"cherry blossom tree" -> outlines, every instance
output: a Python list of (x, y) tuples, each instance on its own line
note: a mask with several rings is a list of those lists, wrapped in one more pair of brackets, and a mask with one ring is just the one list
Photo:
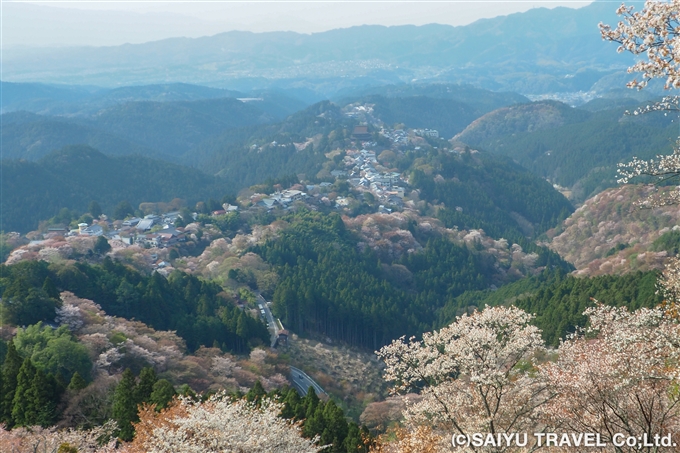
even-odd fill
[(618, 52), (628, 51), (636, 55), (643, 55), (647, 58), (641, 59), (627, 70), (631, 73), (636, 72), (642, 73), (642, 80), (632, 80), (627, 86), (640, 89), (646, 86), (649, 81), (654, 78), (665, 78), (665, 88), (680, 88), (680, 38), (679, 34), (680, 20), (680, 0), (661, 1), (653, 0), (647, 0), (643, 9), (635, 12), (633, 7), (623, 4), (618, 8), (617, 13), (622, 19), (615, 28), (601, 23), (599, 27), (603, 39), (619, 43)]
[(302, 437), (300, 425), (279, 417), (281, 405), (265, 398), (258, 407), (244, 399), (233, 401), (224, 393), (218, 393), (203, 402), (180, 396), (173, 405), (157, 414), (154, 408), (148, 406), (140, 410), (140, 422), (135, 425), (136, 436), (133, 442), (126, 448), (129, 453), (174, 453), (215, 452), (262, 453), (269, 452), (292, 453), (309, 453), (321, 451), (315, 444), (318, 439), (307, 439)]
[[(631, 313), (627, 309), (599, 305), (584, 312), (590, 318), (590, 326), (583, 332), (570, 337), (559, 346), (557, 361), (544, 364), (539, 371), (556, 395), (542, 408), (546, 422), (566, 433), (599, 433), (603, 442), (612, 445), (616, 434), (641, 438), (644, 434), (651, 443), (655, 435), (677, 434), (680, 430), (680, 403), (677, 392), (677, 380), (680, 376), (678, 361), (680, 357), (680, 325), (666, 315), (662, 309), (641, 309)], [(637, 447), (623, 446), (616, 451), (639, 451)], [(644, 451), (665, 451), (648, 447)], [(671, 446), (667, 451), (678, 451)]]
[[(632, 66), (628, 68), (628, 73), (642, 73), (642, 80), (635, 79), (628, 83), (628, 87), (642, 89), (654, 78), (665, 79), (665, 89), (680, 88), (680, 0), (661, 1), (655, 0), (647, 0), (641, 11), (634, 11), (633, 7), (622, 4), (616, 12), (623, 18), (615, 27), (603, 24), (599, 25), (602, 38), (619, 44), (618, 52), (626, 51), (642, 57)], [(680, 176), (680, 142), (677, 142), (671, 155), (658, 155), (655, 159), (643, 160), (636, 158), (627, 163), (619, 164), (619, 183), (626, 183), (639, 176), (649, 176), (662, 180)], [(677, 96), (667, 96), (660, 101), (633, 111), (634, 115), (656, 111), (679, 111), (680, 104)], [(676, 190), (660, 195), (652, 196), (642, 204), (651, 207), (680, 203), (680, 192)]]
[(7, 430), (0, 426), (0, 452), (5, 453), (59, 453), (72, 451), (86, 453), (113, 453), (116, 449), (116, 439), (112, 435), (116, 428), (115, 422), (108, 422), (103, 425), (96, 427), (91, 430), (77, 430), (73, 429), (63, 430), (57, 430), (56, 427), (42, 428), (38, 426), (21, 428), (16, 428), (12, 430)]
[[(407, 342), (402, 338), (381, 349), (378, 354), (386, 363), (385, 378), (393, 383), (393, 392), (419, 391), (422, 397), (420, 401), (408, 405), (404, 413), (406, 425), (417, 435), (417, 426), (427, 425), (439, 433), (469, 435), (476, 433), (497, 434), (540, 430), (539, 409), (551, 396), (543, 380), (534, 376), (532, 357), (544, 347), (539, 328), (529, 324), (534, 317), (515, 307), (495, 307), (457, 318), (456, 322), (438, 331), (424, 334), (421, 342), (412, 338)], [(497, 451), (509, 451), (513, 448), (501, 448)]]

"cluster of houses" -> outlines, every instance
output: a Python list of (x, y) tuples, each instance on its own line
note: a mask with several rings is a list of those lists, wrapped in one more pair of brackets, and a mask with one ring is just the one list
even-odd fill
[(415, 135), (422, 137), (439, 138), (439, 133), (437, 130), (429, 129), (425, 128), (427, 129), (415, 129), (414, 131)]
[(405, 182), (400, 172), (378, 172), (374, 166), (378, 163), (374, 151), (363, 149), (361, 150), (348, 150), (345, 159), (346, 165), (353, 165), (352, 169), (348, 172), (348, 182), (354, 187), (369, 191), (375, 195), (379, 200), (385, 204), (399, 207), (403, 207), (404, 187)]
[(408, 132), (402, 129), (397, 129), (393, 130), (391, 129), (383, 128), (380, 132), (381, 135), (387, 138), (392, 141), (395, 145), (402, 146), (408, 145), (409, 141)]
[[(303, 200), (308, 198), (308, 194), (300, 190), (293, 188), (281, 191), (277, 191), (263, 198), (259, 195), (253, 195), (250, 200), (253, 201), (253, 206), (259, 207), (263, 207), (269, 210), (276, 208), (281, 208), (285, 209), (289, 208), (294, 201)], [(329, 182), (328, 185), (332, 185)]]
[(47, 236), (53, 235), (76, 236), (103, 236), (109, 239), (117, 239), (128, 244), (138, 244), (149, 247), (166, 248), (186, 240), (186, 236), (183, 228), (173, 226), (180, 215), (179, 212), (171, 212), (161, 215), (150, 214), (142, 218), (129, 218), (123, 221), (110, 222), (105, 216), (95, 221), (90, 225), (86, 223), (79, 223), (77, 229), (69, 230), (62, 226), (55, 226), (48, 228)]

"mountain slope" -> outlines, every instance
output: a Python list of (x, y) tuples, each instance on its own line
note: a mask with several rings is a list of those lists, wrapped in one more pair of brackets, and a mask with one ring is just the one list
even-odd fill
[(454, 100), (446, 99), (438, 99), (422, 96), (417, 96), (402, 98), (389, 98), (375, 95), (362, 98), (360, 102), (374, 105), (374, 114), (389, 126), (401, 122), (411, 128), (428, 128), (438, 130), (442, 137), (450, 137), (464, 129), (467, 125), (479, 116), (479, 112), (474, 106)]
[(677, 129), (672, 116), (657, 114), (634, 116), (625, 115), (623, 108), (591, 112), (572, 108), (554, 101), (542, 101), (533, 103), (503, 108), (487, 114), (472, 123), (454, 139), (513, 159), (539, 176), (572, 190), (572, 199), (582, 201), (602, 190), (615, 184), (615, 168), (617, 163), (626, 161), (633, 157), (648, 158), (671, 150), (671, 146), (677, 135)]
[(134, 206), (144, 201), (157, 201), (181, 198), (193, 203), (200, 199), (221, 198), (226, 192), (226, 184), (224, 180), (206, 175), (200, 171), (138, 156), (109, 157), (87, 146), (71, 146), (52, 153), (37, 162), (2, 160), (3, 174), (1, 185), (3, 195), (0, 207), (2, 214), (1, 230), (26, 232), (37, 228), (38, 222), (55, 215), (63, 208), (85, 212), (90, 201), (97, 200), (105, 212), (111, 212), (116, 204), (126, 199)]
[(4, 159), (18, 159), (37, 160), (51, 152), (72, 144), (84, 144), (98, 149), (102, 152), (109, 155), (122, 155), (137, 154), (149, 157), (160, 157), (160, 152), (132, 142), (114, 134), (105, 132), (92, 126), (77, 123), (67, 119), (55, 117), (48, 117), (22, 112), (15, 112), (2, 115), (3, 126), (1, 133)]
[(16, 83), (1, 81), (0, 85), (3, 95), (0, 113), (24, 110), (45, 115), (82, 115), (94, 113), (104, 108), (123, 103), (137, 101), (154, 101), (159, 102), (186, 101), (230, 97), (247, 97), (242, 93), (232, 91), (182, 83), (177, 83), (137, 86), (128, 86), (111, 89), (76, 85), (51, 85), (39, 83)]
[(488, 142), (499, 141), (507, 136), (513, 136), (520, 133), (549, 129), (576, 122), (582, 122), (588, 120), (591, 116), (589, 112), (574, 109), (562, 103), (555, 101), (539, 101), (541, 102), (528, 103), (500, 108), (484, 115), (472, 122), (460, 133), (453, 138), (476, 147)]
[(223, 98), (186, 102), (133, 102), (117, 105), (99, 113), (87, 122), (98, 128), (148, 147), (162, 151), (166, 158), (175, 159), (208, 137), (219, 134), (225, 130), (244, 126), (271, 122), (274, 119), (252, 104), (239, 101), (233, 98)]
[(336, 100), (340, 104), (347, 104), (353, 102), (358, 98), (375, 95), (390, 98), (406, 98), (420, 96), (437, 99), (448, 99), (467, 104), (474, 107), (482, 113), (486, 113), (510, 105), (530, 102), (529, 99), (516, 93), (508, 92), (498, 92), (477, 88), (471, 85), (465, 85), (450, 83), (411, 83), (407, 84), (374, 86), (363, 87), (342, 90), (331, 100)]
[(577, 270), (577, 275), (591, 276), (609, 274), (617, 275), (639, 270), (661, 269), (672, 250), (655, 241), (665, 234), (677, 230), (676, 225), (680, 224), (680, 213), (675, 205), (646, 210), (635, 206), (635, 202), (649, 195), (653, 188), (648, 186), (636, 185), (627, 185), (606, 190), (589, 199), (567, 219), (563, 223), (557, 230), (550, 232), (550, 237), (558, 233), (552, 240), (549, 246), (566, 260), (574, 264)]

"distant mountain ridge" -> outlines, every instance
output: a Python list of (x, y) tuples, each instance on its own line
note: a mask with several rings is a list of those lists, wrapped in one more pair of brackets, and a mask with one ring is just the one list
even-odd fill
[(615, 7), (608, 2), (595, 2), (582, 8), (536, 8), (523, 13), (481, 20), (469, 25), (456, 27), (434, 24), (419, 26), (399, 26), (389, 27), (368, 25), (307, 35), (290, 32), (257, 33), (233, 31), (202, 38), (175, 38), (142, 44), (109, 47), (52, 49), (48, 52), (36, 49), (8, 50), (4, 55), (4, 78), (14, 81), (44, 81), (109, 85), (139, 83), (157, 83), (168, 80), (228, 86), (230, 80), (249, 78), (261, 86), (270, 86), (278, 80), (299, 81), (302, 76), (308, 79), (348, 79), (334, 90), (353, 85), (349, 79), (367, 77), (378, 81), (396, 77), (402, 81), (413, 80), (468, 81), (490, 89), (509, 89), (527, 93), (549, 91), (575, 91), (589, 88), (602, 77), (629, 65), (632, 58), (615, 54), (613, 44), (601, 41), (597, 27), (598, 22), (616, 23)]

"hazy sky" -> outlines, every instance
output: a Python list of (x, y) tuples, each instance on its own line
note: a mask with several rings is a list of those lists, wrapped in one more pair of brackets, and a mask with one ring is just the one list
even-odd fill
[[(519, 12), (538, 7), (553, 8), (559, 6), (576, 8), (588, 5), (591, 1), (404, 1), (358, 1), (346, 2), (290, 1), (275, 0), (271, 1), (123, 1), (17, 2), (0, 0), (2, 11), (2, 46), (6, 48), (15, 46), (114, 45), (144, 42), (179, 36), (195, 37), (215, 34), (229, 30), (270, 31), (291, 31), (310, 33), (357, 25), (370, 24), (390, 25), (439, 23), (454, 25), (464, 25), (481, 18), (487, 18)], [(620, 4), (619, 0), (613, 0), (613, 9)]]

